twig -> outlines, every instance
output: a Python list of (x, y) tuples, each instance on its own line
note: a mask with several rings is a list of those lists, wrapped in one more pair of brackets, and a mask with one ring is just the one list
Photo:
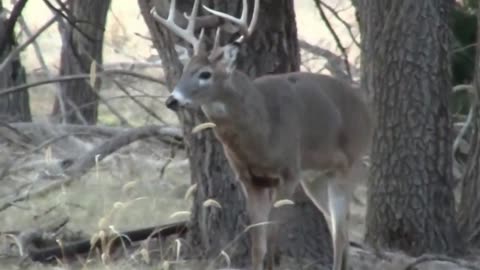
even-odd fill
[(114, 79), (112, 79), (112, 80), (117, 87), (124, 93), (135, 103), (149, 114), (159, 121), (163, 123), (165, 123), (165, 121), (157, 114), (132, 95), (129, 92), (126, 88), (126, 87), (121, 84), (121, 83)]
[[(468, 115), (464, 125), (462, 127), (455, 139), (453, 144), (452, 151), (452, 157), (454, 165), (454, 168), (460, 168), (460, 165), (456, 158), (456, 153), (461, 141), (467, 132), (473, 120), (474, 113), (478, 102), (476, 96), (475, 90), (472, 85), (458, 85), (453, 88), (453, 92), (455, 93), (461, 91), (467, 91), (470, 96), (472, 97), (474, 101), (470, 106)], [(459, 175), (459, 179), (463, 178), (461, 177), (463, 176)]]
[(176, 153), (175, 149), (176, 150), (175, 146), (172, 146), (171, 148), (170, 155), (163, 165), (162, 166), (160, 170), (160, 179), (163, 179), (165, 172), (168, 166), (173, 160), (175, 157)]
[[(53, 77), (52, 73), (51, 73), (49, 68), (46, 63), (44, 58), (40, 47), (36, 40), (32, 41), (32, 43), (34, 50), (41, 67), (46, 73), (48, 79), (52, 79)], [(60, 87), (57, 83), (57, 88), (56, 95), (59, 100), (61, 115), (63, 120), (65, 115), (65, 106), (64, 101), (61, 95), (60, 94)], [(33, 34), (32, 33), (32, 32), (23, 18), (24, 17), (19, 17), (19, 22), (20, 24), (27, 36), (27, 38), (31, 38)]]
[(23, 43), (20, 45), (14, 48), (5, 58), (0, 65), (0, 73), (4, 71), (4, 70), (7, 66), (14, 58), (37, 38), (56, 21), (58, 15), (55, 15), (50, 19), (41, 27), (29, 38)]
[[(52, 79), (48, 79), (36, 81), (37, 82), (28, 83), (12, 87), (0, 91), (0, 96), (12, 93), (16, 91), (20, 91), (29, 88), (36, 87), (41, 85), (59, 82), (63, 81), (76, 80), (89, 79), (91, 74), (75, 74), (73, 75), (58, 76)], [(132, 71), (122, 70), (115, 70), (107, 70), (99, 72), (95, 75), (100, 76), (125, 75), (136, 77), (141, 79), (150, 81), (164, 85), (165, 83), (164, 81), (144, 74), (138, 73)]]
[[(137, 94), (135, 95), (126, 96), (128, 95), (116, 96), (114, 96), (106, 98), (105, 99), (105, 100), (112, 101), (118, 99), (124, 99), (126, 98), (131, 99), (131, 97), (140, 98), (149, 98), (157, 100), (161, 98), (165, 98), (165, 96), (161, 95), (138, 94)], [(95, 101), (91, 101), (76, 107), (79, 109), (81, 109), (86, 107), (91, 106), (97, 102)], [(67, 110), (66, 113), (70, 113), (73, 112), (73, 109), (69, 110)], [(52, 119), (55, 120), (57, 116), (52, 116), (51, 120)], [(132, 126), (128, 124), (124, 125), (122, 126)]]
[(330, 11), (335, 18), (343, 24), (349, 33), (350, 36), (353, 42), (356, 46), (360, 47), (360, 43), (357, 41), (355, 36), (352, 31), (352, 26), (342, 18), (339, 14), (339, 12), (329, 5), (325, 3), (326, 2), (320, 0), (320, 4)]
[(331, 33), (337, 44), (337, 46), (340, 50), (342, 54), (344, 57), (344, 62), (346, 71), (351, 79), (352, 75), (350, 69), (350, 65), (348, 61), (348, 55), (345, 48), (342, 43), (340, 39), (330, 23), (324, 11), (320, 2), (320, 0), (314, 0), (315, 3), (322, 19)]
[(340, 64), (345, 59), (326, 49), (311, 44), (303, 40), (299, 40), (299, 46), (310, 53), (322, 56), (327, 60), (326, 68), (331, 72), (333, 76), (349, 82), (353, 82), (352, 77), (347, 74), (345, 70), (344, 65)]

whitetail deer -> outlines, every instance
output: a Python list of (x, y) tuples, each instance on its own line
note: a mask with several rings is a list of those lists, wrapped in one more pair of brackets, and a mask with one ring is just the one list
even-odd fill
[[(200, 0), (195, 0), (191, 14), (187, 16), (188, 24), (184, 29), (175, 24), (175, 0), (171, 0), (168, 18), (162, 18), (152, 9), (152, 16), (171, 31), (191, 44), (194, 54), (184, 68), (183, 73), (166, 103), (167, 107), (173, 110), (181, 108), (201, 108), (211, 122), (215, 124), (214, 133), (223, 146), (224, 152), (237, 178), (245, 188), (248, 213), (252, 224), (267, 222), (275, 201), (291, 198), (299, 182), (307, 195), (324, 215), (329, 226), (333, 242), (333, 266), (334, 270), (347, 269), (348, 244), (348, 219), (350, 195), (355, 181), (350, 177), (353, 167), (360, 162), (361, 156), (369, 147), (372, 130), (372, 123), (370, 113), (359, 92), (346, 83), (325, 75), (299, 72), (263, 76), (252, 80), (244, 73), (234, 68), (238, 49), (235, 44), (219, 45), (219, 28), (212, 50), (205, 49), (203, 27), (198, 37), (194, 33)], [(243, 0), (243, 10), (240, 19), (202, 6), (206, 11), (237, 25), (242, 36), (238, 41), (243, 41), (251, 35), (257, 22), (259, 11), (259, 0), (255, 0), (251, 22), (247, 22), (247, 0)], [(268, 226), (256, 226), (251, 231), (251, 250), (253, 270), (263, 269), (269, 235)], [(329, 172), (329, 177), (320, 177), (324, 171)]]

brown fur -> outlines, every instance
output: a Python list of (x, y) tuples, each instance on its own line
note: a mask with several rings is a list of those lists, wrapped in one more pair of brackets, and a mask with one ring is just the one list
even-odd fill
[[(212, 51), (206, 52), (201, 39), (194, 36), (195, 22), (200, 0), (195, 1), (186, 29), (181, 29), (173, 23), (175, 14), (175, 1), (172, 0), (168, 20), (160, 17), (153, 10), (152, 15), (174, 33), (191, 43), (195, 54), (187, 65), (171, 96), (166, 101), (167, 108), (176, 109), (183, 107), (201, 107), (209, 119), (216, 124), (214, 131), (237, 178), (244, 188), (246, 195), (247, 208), (252, 224), (262, 224), (268, 221), (275, 200), (290, 199), (299, 183), (307, 195), (324, 215), (329, 225), (333, 241), (333, 270), (345, 270), (348, 266), (348, 224), (350, 195), (356, 182), (352, 173), (370, 144), (373, 125), (369, 111), (358, 90), (343, 82), (328, 76), (303, 72), (268, 75), (252, 80), (244, 73), (234, 70), (238, 47), (229, 44), (220, 48), (216, 37)], [(259, 225), (251, 228), (251, 250), (253, 270), (262, 270), (267, 248), (267, 237), (270, 242), (270, 248), (274, 250), (278, 227)], [(254, 29), (258, 17), (260, 1), (255, 0), (251, 22), (247, 25), (247, 15), (238, 20), (232, 20), (229, 15), (205, 8), (209, 12), (237, 25), (244, 38), (248, 38)], [(242, 15), (248, 10), (245, 0)], [(269, 269), (273, 267), (272, 260), (268, 260)]]

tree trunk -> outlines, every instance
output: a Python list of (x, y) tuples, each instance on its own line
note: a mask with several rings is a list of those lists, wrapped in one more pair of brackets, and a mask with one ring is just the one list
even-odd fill
[[(192, 183), (197, 185), (194, 199), (188, 239), (188, 245), (192, 247), (190, 255), (216, 259), (220, 265), (225, 265), (224, 257), (220, 256), (220, 251), (225, 250), (235, 266), (244, 266), (250, 263), (248, 245), (249, 239), (244, 231), (249, 224), (245, 209), (245, 200), (242, 191), (234, 179), (233, 174), (226, 160), (221, 146), (210, 131), (192, 135), (190, 131), (195, 125), (207, 121), (203, 113), (197, 111), (193, 112), (183, 112), (179, 115), (184, 127), (192, 177)], [(300, 59), (297, 38), (293, 0), (261, 0), (261, 12), (256, 30), (248, 44), (243, 44), (237, 66), (253, 78), (269, 73), (279, 73), (298, 70)], [(311, 259), (325, 263), (330, 261), (330, 242), (327, 228), (321, 215), (303, 193), (299, 193), (292, 211), (284, 213), (287, 220), (286, 227), (282, 227), (282, 237), (280, 241), (281, 251), (291, 256)], [(153, 4), (153, 0), (138, 0), (143, 16), (147, 24), (156, 48), (163, 62), (169, 88), (172, 89), (182, 71), (182, 67), (173, 48), (172, 37), (159, 24), (152, 20), (149, 12)], [(234, 1), (203, 1), (210, 7), (239, 16), (242, 0)], [(204, 207), (203, 202), (208, 199), (213, 199), (219, 202), (223, 208)], [(180, 11), (190, 13), (191, 5)], [(249, 7), (253, 7), (253, 1), (249, 1)]]
[[(31, 115), (28, 89), (23, 89), (23, 90), (8, 94), (0, 95), (0, 121), (9, 122), (27, 122), (31, 121)], [(3, 89), (26, 83), (26, 73), (19, 56), (17, 56), (0, 72), (0, 89)], [(10, 23), (16, 23), (10, 21), (11, 18), (4, 19), (1, 15), (0, 28), (0, 44), (2, 44), (3, 49), (0, 53), (0, 63), (4, 61), (5, 57), (18, 45), (16, 39), (14, 31), (8, 34), (7, 25)], [(2, 1), (0, 0), (0, 15), (4, 12)]]
[(450, 43), (448, 31), (448, 18), (453, 5), (453, 0), (425, 1), (407, 0), (401, 1), (367, 0), (357, 0), (362, 38), (362, 86), (374, 94), (374, 107), (376, 114), (377, 129), (374, 134), (371, 158), (372, 162), (368, 200), (366, 241), (374, 246), (402, 250), (414, 256), (428, 252), (441, 253), (452, 251), (460, 241), (455, 216), (451, 152), (452, 139), (448, 96), (451, 89), (451, 77), (449, 73), (449, 53)]
[[(477, 248), (480, 248), (480, 217), (479, 213), (480, 209), (480, 148), (480, 105), (479, 101), (480, 93), (480, 45), (477, 44), (474, 79), (474, 85), (476, 93), (474, 96), (474, 100), (473, 133), (467, 167), (463, 181), (462, 192), (459, 210), (459, 219), (461, 227), (461, 231), (466, 237), (468, 243)], [(477, 9), (477, 22), (479, 26), (477, 29), (477, 37), (480, 37), (480, 9)]]
[[(60, 75), (69, 75), (90, 73), (92, 62), (96, 61), (98, 71), (103, 62), (103, 41), (107, 15), (110, 4), (110, 0), (77, 0), (72, 2), (68, 22), (61, 22), (62, 43), (62, 47), (60, 69)], [(56, 98), (52, 114), (55, 120), (68, 123), (81, 124), (95, 124), (97, 120), (98, 108), (98, 94), (101, 84), (101, 80), (97, 77), (93, 88), (89, 80), (74, 80), (60, 83), (61, 91), (60, 98)]]

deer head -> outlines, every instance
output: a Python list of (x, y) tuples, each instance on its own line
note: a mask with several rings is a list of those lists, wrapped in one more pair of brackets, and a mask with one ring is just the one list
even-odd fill
[(237, 26), (242, 35), (233, 43), (220, 46), (220, 39), (221, 27), (217, 28), (213, 46), (211, 50), (206, 49), (204, 37), (204, 28), (202, 28), (198, 37), (195, 36), (195, 23), (197, 19), (199, 4), (199, 0), (195, 0), (192, 10), (190, 15), (184, 15), (188, 21), (188, 26), (184, 29), (175, 24), (176, 4), (176, 0), (172, 0), (167, 19), (161, 18), (153, 8), (151, 12), (153, 17), (172, 32), (192, 45), (193, 49), (193, 54), (184, 68), (182, 75), (172, 93), (166, 101), (166, 106), (172, 110), (177, 110), (182, 107), (187, 108), (197, 108), (201, 106), (215, 101), (221, 94), (222, 86), (228, 82), (235, 68), (235, 63), (239, 48), (239, 43), (243, 41), (251, 35), (258, 19), (259, 7), (259, 0), (255, 0), (254, 8), (251, 23), (247, 23), (248, 5), (247, 0), (243, 0), (243, 5), (241, 17), (237, 18), (225, 13), (219, 12), (202, 5), (203, 9), (216, 16)]

